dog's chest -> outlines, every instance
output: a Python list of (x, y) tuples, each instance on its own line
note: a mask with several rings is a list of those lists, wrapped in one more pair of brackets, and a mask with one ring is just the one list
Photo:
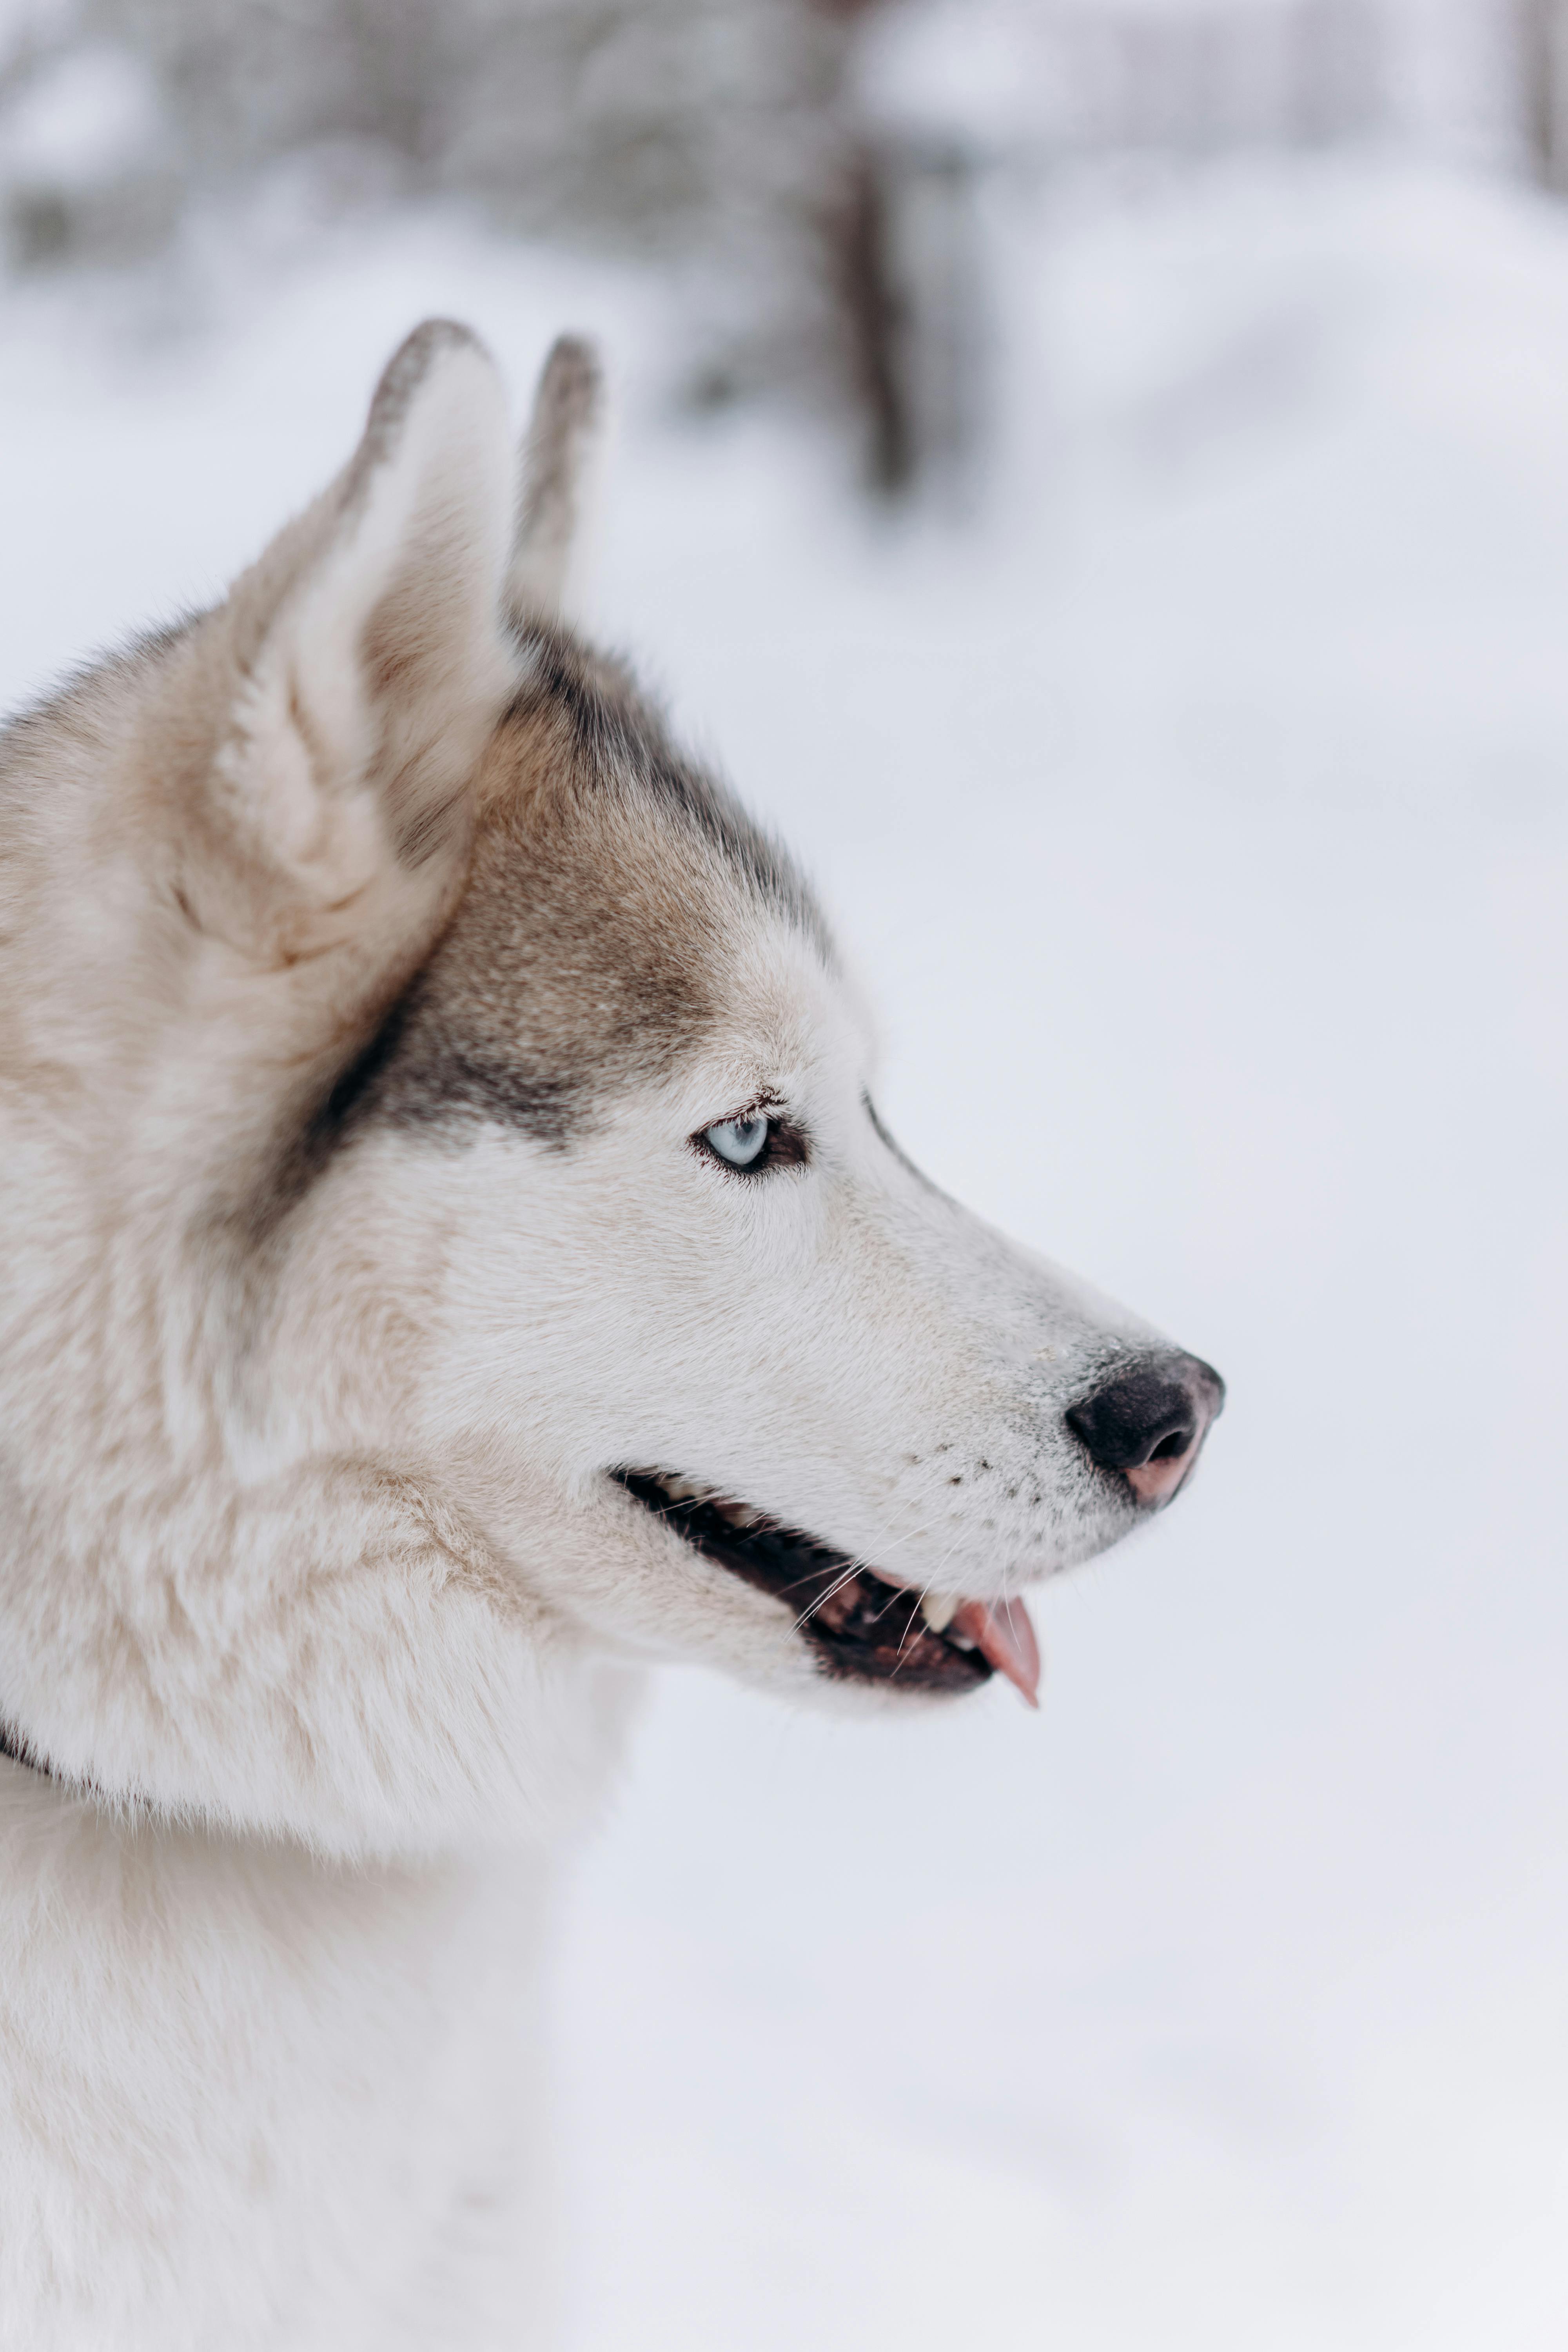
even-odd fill
[[(550, 2235), (537, 2180), (539, 1958), (548, 1895), (543, 1867), (514, 1860), (357, 1873), (322, 1867), (296, 1853), (117, 1829), (14, 1767), (0, 1765), (0, 2302), (5, 2341), (40, 2352), (287, 2347), (293, 2352), (516, 2343), (519, 2273), (536, 2273), (537, 2244)], [(79, 2283), (68, 2315), (58, 2299), (62, 2273)]]

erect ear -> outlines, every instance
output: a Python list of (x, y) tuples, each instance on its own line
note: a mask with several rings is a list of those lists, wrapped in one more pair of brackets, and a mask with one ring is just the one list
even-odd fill
[(548, 356), (538, 385), (524, 447), (514, 537), (506, 589), (507, 607), (517, 619), (554, 615), (563, 607), (574, 546), (582, 523), (592, 469), (601, 444), (604, 402), (602, 372), (595, 348), (584, 339), (568, 335), (559, 338)]
[(468, 835), (468, 786), (515, 675), (500, 610), (512, 465), (502, 389), (489, 355), (465, 327), (433, 320), (410, 335), (382, 375), (360, 447), (341, 477), (237, 584), (216, 622), (228, 637), (205, 811), (209, 885), (218, 868), (215, 928), (266, 961), (295, 961), (383, 915), (411, 919)]

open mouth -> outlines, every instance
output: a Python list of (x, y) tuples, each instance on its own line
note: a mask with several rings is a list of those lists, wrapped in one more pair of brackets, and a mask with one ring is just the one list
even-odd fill
[(838, 1679), (890, 1683), (911, 1691), (956, 1695), (976, 1688), (999, 1671), (1035, 1706), (1039, 1676), (1038, 1653), (1028, 1612), (1020, 1601), (983, 1601), (926, 1592), (896, 1583), (831, 1547), (679, 1475), (644, 1470), (621, 1470), (613, 1474), (630, 1495), (701, 1554), (790, 1606), (823, 1671)]

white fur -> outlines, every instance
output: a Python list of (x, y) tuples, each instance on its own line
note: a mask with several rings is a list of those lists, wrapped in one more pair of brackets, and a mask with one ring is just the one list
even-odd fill
[[(506, 488), (498, 392), (477, 345), (447, 332), (395, 362), (356, 464), (186, 642), (86, 688), (19, 742), (1, 1045), (4, 1340), (0, 1362), (0, 1712), (49, 1772), (0, 1761), (0, 2344), (17, 2352), (314, 2351), (542, 2344), (550, 2327), (548, 2185), (538, 2122), (536, 1977), (554, 1857), (580, 1832), (612, 1775), (642, 1661), (691, 1656), (800, 1697), (829, 1696), (788, 1609), (696, 1554), (605, 1475), (616, 1465), (679, 1465), (913, 1582), (992, 1598), (1098, 1551), (1132, 1523), (1062, 1428), (1061, 1409), (1144, 1328), (981, 1226), (900, 1161), (864, 1108), (873, 1049), (861, 1006), (802, 932), (737, 891), (702, 950), (724, 972), (724, 1019), (675, 1071), (632, 1084), (569, 1151), (494, 1126), (442, 1153), (387, 1128), (335, 1159), (272, 1235), (245, 1224), (279, 1118), (428, 948), (463, 885), (463, 787), (515, 675), (496, 620)], [(693, 1150), (691, 1136), (767, 1090), (813, 1135), (812, 1165), (748, 1186)]]

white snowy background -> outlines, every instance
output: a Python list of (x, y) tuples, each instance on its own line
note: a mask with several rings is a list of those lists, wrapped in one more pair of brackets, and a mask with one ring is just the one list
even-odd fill
[(0, 702), (22, 700), (82, 652), (216, 592), (351, 447), (380, 362), (432, 310), (473, 320), (524, 391), (560, 325), (601, 332), (622, 398), (592, 610), (813, 868), (886, 1013), (885, 1113), (938, 1181), (1131, 1303), (1224, 1369), (1231, 1399), (1192, 1493), (1144, 1538), (1040, 1597), (1049, 1682), (1038, 1719), (1000, 1688), (943, 1718), (845, 1728), (685, 1675), (659, 1686), (623, 1798), (577, 1877), (559, 1969), (559, 2084), (574, 2198), (579, 2340), (587, 2352), (1560, 2352), (1568, 2339), (1568, 1562), (1564, 1559), (1564, 916), (1568, 836), (1568, 207), (1405, 161), (1322, 158), (993, 193), (1002, 414), (986, 489), (971, 518), (877, 520), (850, 497), (834, 450), (776, 419), (683, 420), (665, 397), (667, 305), (658, 281), (519, 251), (448, 208), (319, 226), (286, 176), (138, 274), (0, 283)]

